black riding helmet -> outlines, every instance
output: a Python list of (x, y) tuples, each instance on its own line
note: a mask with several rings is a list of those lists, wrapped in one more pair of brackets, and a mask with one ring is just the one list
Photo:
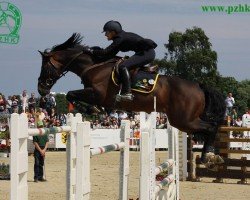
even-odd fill
[(103, 32), (111, 31), (115, 31), (116, 33), (120, 33), (122, 31), (122, 27), (120, 23), (117, 21), (110, 20), (112, 21), (108, 21), (107, 24), (106, 22), (103, 28)]

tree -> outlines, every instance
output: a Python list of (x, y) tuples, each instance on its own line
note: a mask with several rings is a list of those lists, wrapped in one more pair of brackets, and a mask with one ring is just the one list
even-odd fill
[(215, 82), (216, 79), (219, 74), (217, 71), (217, 53), (212, 50), (212, 45), (209, 41), (209, 39), (201, 28), (195, 27), (191, 29), (187, 29), (184, 33), (178, 32), (174, 32), (170, 33), (169, 38), (169, 43), (164, 45), (168, 51), (165, 55), (165, 59), (156, 61), (162, 67), (161, 70), (166, 74), (170, 74), (178, 76), (184, 79), (190, 80), (211, 85), (216, 85)]
[(237, 90), (237, 94), (235, 99), (236, 103), (237, 107), (238, 105), (239, 114), (242, 115), (244, 114), (247, 108), (250, 108), (250, 80), (245, 80), (240, 82), (238, 87)]
[(56, 103), (57, 113), (60, 114), (67, 114), (68, 112), (68, 103), (66, 99), (66, 95), (64, 94), (57, 94), (55, 95)]

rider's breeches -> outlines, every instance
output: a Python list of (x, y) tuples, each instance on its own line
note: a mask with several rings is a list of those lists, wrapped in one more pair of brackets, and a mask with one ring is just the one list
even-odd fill
[(145, 65), (153, 61), (155, 57), (155, 51), (154, 49), (150, 49), (145, 51), (137, 53), (136, 53), (132, 56), (123, 62), (119, 65), (119, 71), (123, 68), (125, 67), (126, 68), (129, 70), (131, 69)]

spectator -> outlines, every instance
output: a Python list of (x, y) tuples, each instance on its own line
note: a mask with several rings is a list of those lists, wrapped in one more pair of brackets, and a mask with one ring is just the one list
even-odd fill
[(122, 120), (129, 118), (128, 117), (127, 113), (123, 111), (121, 111), (121, 113), (119, 115), (119, 119)]
[(136, 124), (136, 123), (133, 117), (130, 117), (130, 129), (134, 129)]
[(12, 114), (13, 110), (12, 112), (12, 97), (10, 96), (8, 96), (8, 98), (6, 102), (6, 107), (8, 111), (8, 113)]
[(39, 108), (36, 113), (36, 122), (37, 126), (41, 125), (40, 126), (45, 124), (45, 117), (46, 117), (44, 112), (43, 112), (42, 108)]
[(235, 122), (235, 126), (240, 127), (242, 126), (242, 121), (240, 117), (239, 116)]
[[(66, 115), (64, 114), (60, 114), (58, 117), (59, 121), (60, 119), (60, 123), (62, 126), (66, 125)], [(92, 123), (92, 125), (93, 125), (93, 124)]]
[(39, 103), (39, 107), (43, 109), (44, 110), (46, 110), (46, 98), (44, 95), (42, 98), (41, 96)]
[(166, 129), (167, 127), (167, 122), (165, 118), (161, 118), (160, 121), (160, 123), (158, 127), (156, 128), (162, 129)]
[(249, 113), (250, 110), (247, 109), (246, 112), (242, 117), (242, 126), (246, 126), (244, 127), (249, 126), (250, 126), (250, 111)]
[(100, 125), (99, 120), (95, 120), (95, 122), (93, 122), (93, 129), (97, 129), (101, 128), (101, 123)]
[(118, 121), (114, 116), (111, 120), (111, 124), (110, 128), (114, 129), (118, 129), (119, 128), (118, 123)]
[(21, 96), (20, 94), (21, 105), (22, 109), (22, 113), (27, 111), (28, 109), (28, 97), (27, 92), (25, 89), (22, 94)]
[(109, 116), (112, 118), (114, 118), (118, 119), (118, 112), (117, 114), (116, 110), (112, 110)]
[(35, 94), (33, 93), (31, 93), (31, 96), (28, 100), (28, 107), (30, 112), (31, 108), (35, 111), (36, 107), (36, 101)]
[(110, 124), (107, 119), (103, 119), (105, 120), (101, 123), (101, 127), (103, 128), (107, 128), (106, 129), (110, 128)]
[(227, 98), (225, 99), (226, 107), (226, 116), (231, 115), (231, 113), (233, 106), (235, 103), (234, 97), (233, 97), (231, 92), (229, 92)]
[(34, 128), (35, 127), (36, 115), (35, 110), (32, 108), (31, 108), (29, 113), (27, 113), (28, 120), (29, 126), (30, 128)]
[(18, 113), (18, 107), (19, 101), (15, 95), (13, 95), (12, 98), (12, 103), (11, 108), (12, 106), (12, 112), (14, 113)]
[(6, 110), (6, 102), (3, 96), (1, 94), (0, 97), (0, 112), (5, 112)]
[(238, 116), (237, 112), (235, 108), (233, 108), (231, 114), (232, 126), (234, 126), (236, 121), (238, 117)]
[(52, 109), (56, 107), (56, 102), (55, 98), (51, 92), (47, 97), (46, 104), (46, 112), (47, 110), (49, 117), (51, 115)]
[[(47, 180), (43, 178), (44, 171), (43, 170), (45, 155), (48, 145), (49, 140), (48, 139), (47, 134), (44, 135), (34, 136), (33, 137), (33, 142), (35, 146), (34, 155), (35, 162), (34, 165), (34, 182), (38, 182), (39, 181), (43, 182)], [(43, 126), (44, 125), (40, 124), (39, 123), (38, 128), (42, 128)]]

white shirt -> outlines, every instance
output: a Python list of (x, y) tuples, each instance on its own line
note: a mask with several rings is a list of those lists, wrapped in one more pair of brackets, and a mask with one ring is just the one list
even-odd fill
[(233, 106), (235, 103), (235, 101), (233, 97), (227, 97), (225, 101), (226, 105), (226, 107), (233, 107)]
[(29, 107), (28, 106), (28, 98), (29, 98), (27, 94), (26, 96), (20, 95), (21, 103), (22, 107), (22, 111), (25, 112), (25, 108)]
[(242, 118), (242, 126), (246, 127), (250, 127), (250, 114), (247, 113), (243, 115)]
[(242, 125), (242, 121), (241, 120), (239, 121), (236, 120), (235, 123), (237, 126), (241, 127)]
[(119, 114), (119, 119), (122, 119), (120, 120), (125, 119), (128, 117), (128, 116), (126, 112), (123, 112)]

